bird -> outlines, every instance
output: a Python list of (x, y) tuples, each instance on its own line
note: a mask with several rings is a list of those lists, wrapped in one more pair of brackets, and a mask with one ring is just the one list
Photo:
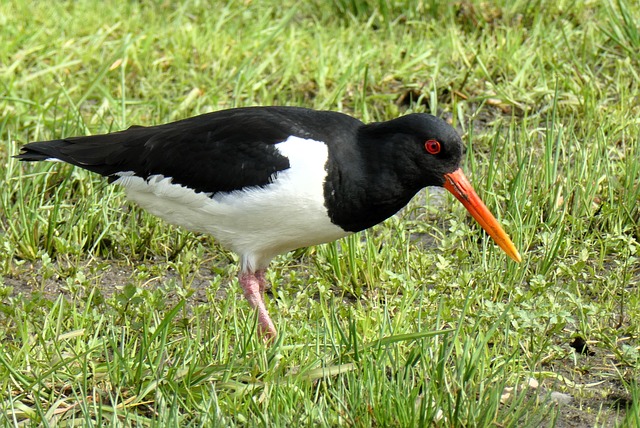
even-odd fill
[(277, 331), (265, 305), (266, 269), (275, 256), (300, 248), (330, 242), (369, 228), (395, 215), (424, 187), (443, 187), (456, 197), (504, 252), (517, 263), (522, 258), (507, 234), (476, 193), (460, 166), (464, 151), (462, 138), (445, 120), (426, 113), (411, 113), (386, 121), (365, 123), (345, 113), (290, 106), (255, 106), (220, 110), (156, 126), (132, 126), (125, 130), (100, 135), (78, 136), (26, 144), (15, 157), (23, 161), (62, 161), (107, 177), (108, 182), (124, 186), (127, 198), (169, 223), (200, 233), (212, 235), (217, 243), (239, 255), (238, 281), (249, 304), (257, 313), (259, 335), (267, 342), (277, 338)]

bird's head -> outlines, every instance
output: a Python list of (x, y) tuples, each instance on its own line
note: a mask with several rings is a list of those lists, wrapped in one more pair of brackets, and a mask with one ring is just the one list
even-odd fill
[(388, 122), (380, 123), (384, 127), (389, 141), (393, 146), (393, 151), (401, 160), (405, 173), (418, 181), (418, 187), (435, 186), (443, 187), (455, 196), (508, 256), (518, 262), (522, 261), (520, 255), (509, 237), (476, 193), (460, 167), (461, 160), (465, 151), (461, 138), (455, 130), (444, 120), (428, 114), (410, 114)]

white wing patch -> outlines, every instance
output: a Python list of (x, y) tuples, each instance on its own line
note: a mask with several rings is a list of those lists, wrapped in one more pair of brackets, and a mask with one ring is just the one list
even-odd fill
[(350, 234), (331, 222), (324, 204), (324, 184), (327, 173), (325, 167), (328, 157), (328, 148), (323, 142), (295, 137), (291, 137), (276, 146), (277, 150), (289, 159), (290, 168), (276, 174), (272, 183), (262, 187), (252, 187), (231, 192), (223, 192), (213, 195), (195, 191), (187, 187), (173, 183), (170, 177), (155, 175), (146, 180), (127, 172), (121, 173), (115, 182), (126, 187), (128, 197), (152, 213), (173, 224), (179, 225), (191, 230), (213, 235), (221, 244), (238, 253), (242, 259), (242, 270), (249, 271), (266, 267), (274, 256), (297, 248), (331, 241)]

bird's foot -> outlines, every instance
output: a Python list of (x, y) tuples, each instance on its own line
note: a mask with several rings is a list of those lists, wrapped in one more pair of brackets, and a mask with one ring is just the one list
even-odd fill
[(271, 342), (277, 337), (277, 332), (265, 306), (263, 294), (266, 281), (264, 277), (264, 269), (254, 273), (241, 273), (239, 276), (239, 281), (244, 291), (244, 295), (251, 307), (258, 311), (258, 331), (265, 341)]

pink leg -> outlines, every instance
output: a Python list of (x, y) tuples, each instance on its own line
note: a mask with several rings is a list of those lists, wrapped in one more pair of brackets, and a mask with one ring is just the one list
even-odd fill
[(253, 309), (258, 311), (258, 327), (259, 333), (269, 342), (276, 338), (277, 333), (274, 325), (268, 313), (263, 299), (264, 287), (266, 282), (264, 276), (264, 269), (255, 273), (241, 273), (239, 276), (239, 281), (243, 289), (245, 297)]
[(265, 275), (266, 271), (266, 269), (260, 269), (255, 272), (256, 279), (258, 280), (260, 293), (262, 297), (262, 298), (264, 302), (264, 294), (267, 282)]

